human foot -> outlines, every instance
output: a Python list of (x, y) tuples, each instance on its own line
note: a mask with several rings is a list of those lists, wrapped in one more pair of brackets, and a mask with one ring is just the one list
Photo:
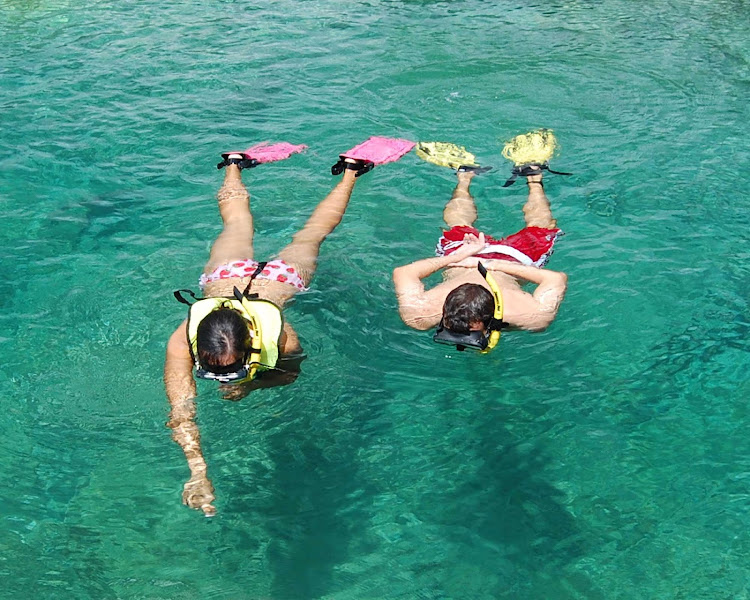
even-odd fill
[(524, 174), (527, 179), (527, 184), (536, 183), (542, 184), (543, 173), (542, 172), (542, 167), (539, 165), (533, 164), (527, 166)]
[(457, 180), (461, 183), (469, 184), (474, 177), (478, 174), (473, 170), (462, 170), (460, 169), (456, 171)]
[(368, 172), (374, 168), (375, 164), (371, 161), (346, 157), (341, 157), (339, 161), (331, 167), (331, 173), (334, 175), (338, 175), (347, 170), (355, 171), (355, 177), (358, 177), (363, 174)]
[(232, 165), (236, 165), (240, 170), (257, 166), (259, 163), (256, 159), (248, 158), (241, 153), (237, 152), (222, 153), (223, 161), (217, 164), (217, 170)]

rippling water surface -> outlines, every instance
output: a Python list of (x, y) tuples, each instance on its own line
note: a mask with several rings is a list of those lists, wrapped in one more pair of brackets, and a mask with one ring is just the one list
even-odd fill
[[(0, 219), (1, 485), (0, 568), (3, 598), (296, 599), (484, 599), (747, 598), (750, 594), (750, 469), (748, 432), (748, 105), (750, 8), (740, 0), (484, 2), (466, 1), (263, 2), (0, 0)], [(510, 333), (489, 357), (452, 354), (399, 323), (390, 278), (392, 267), (431, 253), (454, 176), (409, 155), (362, 178), (343, 223), (324, 245), (315, 284), (287, 310), (308, 352), (301, 377), (290, 387), (255, 392), (240, 403), (222, 401), (213, 385), (199, 384), (198, 417), (219, 513), (209, 520), (179, 504), (188, 468), (164, 425), (168, 408), (161, 381), (164, 344), (184, 315), (170, 291), (194, 285), (220, 225), (214, 199), (222, 175), (214, 169), (220, 151), (267, 139), (309, 144), (308, 153), (246, 173), (253, 195), (259, 256), (278, 251), (333, 183), (328, 168), (339, 153), (372, 134), (461, 142), (496, 170), (474, 181), (481, 227), (498, 234), (520, 228), (525, 185), (500, 188), (510, 166), (498, 155), (504, 139), (539, 125), (555, 128), (563, 148), (553, 166), (576, 174), (546, 180), (555, 213), (566, 233), (549, 267), (570, 273), (570, 289), (558, 319), (545, 334)]]

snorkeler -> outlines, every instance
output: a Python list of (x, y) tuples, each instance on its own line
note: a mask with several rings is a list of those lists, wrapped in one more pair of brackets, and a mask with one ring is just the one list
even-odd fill
[[(472, 179), (482, 169), (473, 164), (457, 167), (458, 183), (442, 214), (448, 229), (437, 242), (436, 257), (421, 260), (396, 268), (393, 273), (400, 315), (405, 324), (421, 331), (438, 326), (435, 341), (456, 346), (460, 351), (469, 348), (488, 352), (497, 342), (501, 328), (511, 327), (534, 331), (544, 330), (553, 321), (566, 291), (567, 277), (564, 273), (542, 269), (552, 253), (555, 242), (562, 233), (553, 217), (543, 184), (543, 170), (549, 170), (547, 161), (557, 145), (550, 130), (542, 130), (517, 137), (505, 147), (503, 154), (515, 162), (513, 175), (527, 177), (528, 198), (523, 208), (526, 227), (503, 239), (495, 240), (474, 228), (477, 210), (469, 190)], [(422, 280), (443, 269), (443, 282), (426, 291)], [(538, 285), (532, 294), (521, 289), (526, 281)], [(457, 166), (423, 157), (427, 160), (446, 166)]]
[(192, 375), (221, 382), (226, 398), (239, 399), (254, 389), (288, 384), (296, 380), (303, 354), (296, 332), (282, 317), (281, 309), (296, 293), (307, 289), (315, 272), (321, 243), (342, 220), (358, 176), (378, 165), (397, 159), (413, 146), (409, 141), (373, 138), (343, 154), (332, 170), (333, 174), (343, 174), (342, 179), (315, 209), (307, 222), (275, 259), (265, 262), (255, 261), (253, 254), (253, 217), (250, 210), (248, 193), (241, 179), (241, 171), (263, 163), (286, 158), (305, 147), (288, 144), (260, 145), (243, 152), (223, 154), (218, 167), (225, 169), (224, 183), (218, 193), (218, 204), (224, 227), (214, 243), (200, 281), (205, 298), (198, 299), (188, 289), (175, 292), (176, 298), (189, 306), (188, 316), (171, 336), (167, 345), (164, 379), (171, 410), (167, 426), (173, 430), (173, 438), (183, 449), (191, 474), (183, 489), (183, 502), (192, 508), (202, 510), (207, 517), (215, 514), (213, 487), (208, 477), (195, 418), (196, 383)]

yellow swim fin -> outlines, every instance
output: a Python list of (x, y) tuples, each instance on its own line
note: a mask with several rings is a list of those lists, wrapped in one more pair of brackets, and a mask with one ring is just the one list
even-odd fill
[(514, 182), (517, 176), (527, 176), (539, 170), (546, 170), (552, 173), (563, 175), (570, 175), (570, 173), (557, 172), (548, 168), (548, 160), (553, 157), (559, 146), (556, 138), (551, 129), (540, 129), (516, 136), (506, 143), (502, 151), (503, 156), (514, 163), (511, 177), (506, 182), (503, 187), (508, 187)]
[(456, 169), (463, 167), (479, 167), (475, 161), (475, 155), (469, 152), (462, 146), (446, 142), (419, 142), (416, 147), (416, 155), (426, 161), (441, 166)]
[(544, 164), (553, 156), (558, 146), (556, 138), (551, 129), (541, 129), (539, 130), (516, 136), (505, 144), (502, 153), (504, 157), (510, 160), (517, 166), (528, 164)]

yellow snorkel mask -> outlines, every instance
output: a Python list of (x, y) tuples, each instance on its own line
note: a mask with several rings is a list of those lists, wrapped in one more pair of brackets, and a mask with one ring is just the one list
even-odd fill
[(480, 273), (487, 282), (494, 299), (494, 313), (486, 331), (472, 331), (467, 334), (457, 333), (446, 328), (442, 319), (433, 338), (435, 342), (448, 345), (454, 345), (459, 352), (468, 349), (476, 350), (484, 354), (495, 348), (501, 338), (501, 329), (509, 325), (502, 321), (504, 309), (502, 294), (494, 279), (481, 262), (478, 262), (477, 267)]

